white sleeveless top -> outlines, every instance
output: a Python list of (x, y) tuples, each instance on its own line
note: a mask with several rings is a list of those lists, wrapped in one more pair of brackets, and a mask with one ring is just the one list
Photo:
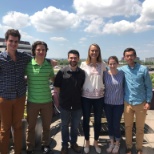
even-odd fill
[(106, 69), (106, 64), (104, 62), (100, 63), (98, 63), (97, 62), (96, 67), (91, 63), (90, 64), (86, 64), (86, 62), (82, 62), (80, 67), (85, 71), (86, 76), (85, 81), (83, 86), (82, 95), (84, 97), (93, 99), (97, 99), (103, 97), (104, 97), (104, 90), (103, 77), (103, 73)]

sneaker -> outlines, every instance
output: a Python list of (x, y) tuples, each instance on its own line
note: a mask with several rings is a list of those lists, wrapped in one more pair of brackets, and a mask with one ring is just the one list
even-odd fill
[(42, 148), (43, 154), (53, 154), (53, 152), (50, 148), (50, 146), (42, 146)]
[(83, 152), (82, 151), (80, 147), (79, 147), (77, 143), (73, 144), (72, 143), (71, 148), (75, 151), (73, 152), (79, 153)]
[(62, 147), (60, 154), (68, 154), (68, 147)]
[(113, 154), (117, 154), (119, 151), (119, 145), (115, 145), (112, 151)]
[(114, 148), (114, 144), (109, 144), (109, 147), (105, 150), (109, 153), (111, 153)]

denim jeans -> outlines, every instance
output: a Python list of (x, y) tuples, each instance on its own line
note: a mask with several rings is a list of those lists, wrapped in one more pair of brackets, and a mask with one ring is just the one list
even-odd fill
[(120, 123), (121, 119), (124, 109), (124, 105), (115, 105), (105, 104), (104, 109), (105, 107), (105, 112), (108, 124), (108, 128), (109, 134), (110, 139), (114, 139), (115, 138), (118, 142), (121, 138)]
[[(76, 143), (77, 141), (78, 129), (80, 121), (81, 121), (82, 111), (81, 109), (73, 111), (74, 110), (68, 111), (70, 110), (66, 110), (62, 108), (59, 110), (61, 111), (60, 115), (61, 119), (61, 125), (62, 141), (62, 147), (68, 147), (68, 142), (72, 143), (70, 144), (72, 145)], [(70, 134), (69, 131), (69, 123), (70, 125)]]
[(94, 139), (97, 140), (98, 140), (100, 134), (101, 126), (101, 121), (102, 113), (104, 102), (104, 98), (95, 99), (91, 99), (83, 97), (82, 98), (82, 102), (83, 118), (83, 127), (84, 135), (86, 140), (89, 140), (89, 125), (90, 115), (92, 107), (93, 107), (94, 117)]

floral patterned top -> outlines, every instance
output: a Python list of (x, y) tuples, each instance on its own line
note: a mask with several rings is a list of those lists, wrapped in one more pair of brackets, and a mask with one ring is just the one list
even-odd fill
[(104, 97), (104, 90), (103, 77), (103, 73), (106, 69), (106, 64), (104, 62), (100, 63), (96, 63), (96, 65), (95, 67), (92, 63), (88, 64), (86, 62), (82, 62), (80, 67), (85, 71), (86, 77), (83, 87), (82, 93), (82, 97), (90, 98), (94, 99), (98, 99), (99, 98)]

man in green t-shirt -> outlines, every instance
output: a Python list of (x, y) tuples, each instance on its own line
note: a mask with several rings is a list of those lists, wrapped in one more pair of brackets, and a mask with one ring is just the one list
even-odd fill
[(36, 121), (39, 114), (40, 113), (42, 118), (43, 132), (42, 143), (42, 147), (43, 153), (51, 153), (51, 150), (49, 145), (50, 141), (50, 126), (52, 118), (53, 109), (52, 104), (52, 97), (50, 88), (49, 84), (49, 80), (54, 78), (54, 73), (53, 68), (50, 63), (50, 60), (49, 62), (45, 59), (48, 48), (47, 44), (44, 42), (40, 41), (36, 41), (32, 46), (32, 55), (35, 57), (28, 64), (26, 70), (27, 79), (28, 87), (27, 109), (27, 119), (28, 125), (27, 134), (27, 138), (26, 142), (27, 146), (27, 154), (32, 154), (35, 146), (35, 131)]

